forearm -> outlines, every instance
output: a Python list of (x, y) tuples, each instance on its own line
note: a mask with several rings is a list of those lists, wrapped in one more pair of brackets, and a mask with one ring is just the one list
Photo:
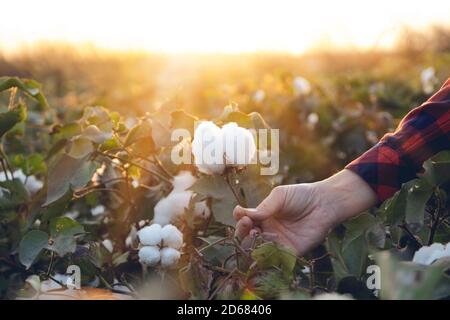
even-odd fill
[(350, 170), (345, 169), (326, 179), (316, 183), (319, 196), (322, 202), (323, 201), (322, 205), (333, 209), (334, 213), (333, 224), (336, 225), (356, 216), (375, 205), (377, 201), (377, 196), (370, 186), (359, 176)]

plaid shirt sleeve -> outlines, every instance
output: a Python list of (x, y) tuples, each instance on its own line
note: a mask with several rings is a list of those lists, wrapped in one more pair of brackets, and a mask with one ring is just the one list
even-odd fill
[(389, 198), (400, 188), (402, 184), (416, 177), (417, 173), (421, 171), (423, 162), (435, 154), (443, 150), (450, 149), (450, 77), (440, 90), (420, 106), (409, 112), (399, 125), (395, 132), (387, 134), (372, 148), (346, 166), (346, 168), (354, 172), (367, 182), (376, 193), (379, 203)]

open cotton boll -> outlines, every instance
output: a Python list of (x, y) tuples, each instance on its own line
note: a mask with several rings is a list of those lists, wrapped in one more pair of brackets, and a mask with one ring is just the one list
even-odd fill
[(439, 243), (434, 243), (430, 246), (423, 246), (417, 251), (415, 253), (412, 261), (419, 264), (428, 265), (432, 264), (434, 261), (446, 256), (450, 256), (450, 245), (445, 246)]
[(113, 252), (113, 244), (111, 240), (110, 239), (106, 239), (102, 241), (103, 246), (111, 253)]
[[(14, 179), (17, 179), (21, 181), (28, 193), (33, 194), (40, 190), (43, 186), (43, 182), (39, 180), (33, 175), (27, 177), (23, 172), (21, 169), (20, 169), (13, 171), (12, 175)], [(0, 182), (3, 182), (7, 180), (5, 172), (0, 172)], [(7, 177), (11, 178), (11, 174), (9, 172)]]
[(226, 161), (226, 165), (239, 166), (239, 165), (244, 166), (250, 164), (254, 157), (256, 153), (256, 146), (254, 138), (251, 132), (245, 128), (239, 127), (236, 123), (232, 122), (227, 124), (222, 127), (223, 142), (224, 146), (224, 150)]
[(339, 294), (335, 292), (331, 293), (324, 293), (314, 296), (313, 300), (354, 300), (351, 295), (344, 294)]
[(178, 216), (182, 215), (189, 206), (190, 200), (194, 192), (188, 191), (184, 191), (182, 192), (172, 192), (166, 197), (162, 199), (158, 202), (154, 208), (154, 217), (153, 222), (159, 224), (163, 226), (174, 221)]
[(194, 206), (194, 212), (195, 216), (203, 219), (207, 219), (209, 218), (211, 213), (210, 209), (207, 204), (206, 201), (199, 201), (201, 202), (196, 202)]
[(165, 268), (168, 268), (175, 267), (181, 255), (179, 251), (173, 248), (168, 247), (164, 247), (166, 248), (161, 249), (161, 266)]
[(253, 101), (258, 103), (263, 101), (265, 97), (265, 93), (264, 90), (260, 89), (258, 89), (253, 95)]
[(196, 165), (200, 172), (207, 174), (221, 174), (225, 168), (223, 161), (223, 153), (222, 130), (211, 121), (203, 121), (196, 127), (194, 134), (194, 138), (192, 142), (192, 152), (194, 156), (195, 165)]
[(91, 209), (91, 214), (94, 216), (98, 216), (104, 214), (105, 210), (105, 206), (101, 205), (99, 205)]
[(173, 188), (172, 192), (177, 192), (184, 191), (191, 187), (195, 182), (197, 179), (193, 176), (191, 172), (187, 171), (180, 171), (173, 179)]
[(294, 90), (297, 95), (306, 95), (310, 93), (311, 91), (311, 86), (308, 80), (302, 77), (298, 76), (293, 79), (293, 84)]
[(179, 231), (177, 227), (171, 224), (168, 224), (161, 229), (161, 234), (163, 245), (164, 246), (176, 249), (182, 248), (181, 247), (183, 243), (183, 234)]
[(144, 227), (143, 229), (139, 230), (138, 235), (140, 241), (142, 245), (149, 246), (155, 246), (160, 244), (161, 242), (161, 225), (157, 224), (152, 224), (152, 225)]
[(39, 180), (33, 175), (29, 176), (25, 183), (25, 187), (27, 191), (31, 194), (33, 194), (40, 190), (43, 186), (43, 182)]
[(140, 249), (138, 253), (139, 259), (139, 261), (143, 264), (149, 266), (154, 266), (158, 264), (161, 258), (160, 251), (159, 247), (155, 246), (145, 246), (141, 248)]
[(428, 67), (421, 72), (421, 79), (422, 89), (425, 94), (431, 94), (434, 90), (435, 84), (437, 83), (437, 79), (435, 75), (435, 71), (433, 67)]

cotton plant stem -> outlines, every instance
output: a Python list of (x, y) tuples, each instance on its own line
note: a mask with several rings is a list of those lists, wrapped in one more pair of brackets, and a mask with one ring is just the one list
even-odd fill
[(439, 196), (439, 195), (436, 196), (437, 204), (436, 209), (433, 215), (432, 216), (432, 225), (430, 231), (428, 242), (428, 246), (429, 246), (433, 243), (436, 231), (442, 221), (440, 220), (441, 208), (441, 200)]
[(50, 261), (46, 275), (49, 276), (51, 273), (53, 266), (54, 257), (54, 253), (52, 250), (51, 253)]
[(198, 249), (198, 253), (199, 251), (200, 253), (207, 249), (216, 245), (227, 240), (227, 238), (223, 238), (219, 239), (209, 244), (202, 248)]
[(10, 181), (9, 175), (3, 158), (0, 158), (0, 162), (2, 167), (3, 172), (5, 173), (5, 177), (7, 181)]
[(142, 170), (158, 177), (159, 179), (164, 181), (170, 184), (173, 182), (158, 172), (145, 167), (138, 164), (129, 160), (123, 158), (119, 156), (113, 155), (107, 153), (101, 152), (99, 152), (97, 153), (111, 159), (116, 159), (134, 166)]
[(233, 186), (233, 185), (230, 179), (230, 175), (229, 172), (226, 172), (224, 176), (226, 182), (234, 196), (238, 204), (242, 207), (246, 208), (247, 206), (247, 205), (246, 201), (241, 199)]
[(410, 238), (417, 246), (422, 247), (423, 245), (424, 244), (420, 243), (414, 235), (409, 229), (406, 224), (403, 224), (398, 226), (407, 233)]
[(8, 176), (8, 171), (11, 176), (11, 180), (13, 180), (13, 172), (10, 165), (7, 157), (6, 154), (3, 149), (3, 144), (0, 145), (0, 150), (1, 164), (5, 173), (5, 176), (7, 180), (10, 180)]
[(218, 286), (211, 294), (208, 298), (208, 300), (212, 300), (223, 287), (226, 283), (233, 275), (237, 270), (237, 268), (234, 268), (222, 281)]

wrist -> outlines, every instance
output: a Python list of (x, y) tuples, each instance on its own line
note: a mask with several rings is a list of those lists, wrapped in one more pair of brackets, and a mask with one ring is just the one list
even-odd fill
[(333, 225), (337, 225), (356, 216), (375, 205), (377, 200), (375, 192), (370, 187), (362, 178), (350, 170), (345, 169), (330, 177), (317, 183), (317, 189), (320, 202), (323, 207), (332, 209), (332, 216), (330, 217)]

